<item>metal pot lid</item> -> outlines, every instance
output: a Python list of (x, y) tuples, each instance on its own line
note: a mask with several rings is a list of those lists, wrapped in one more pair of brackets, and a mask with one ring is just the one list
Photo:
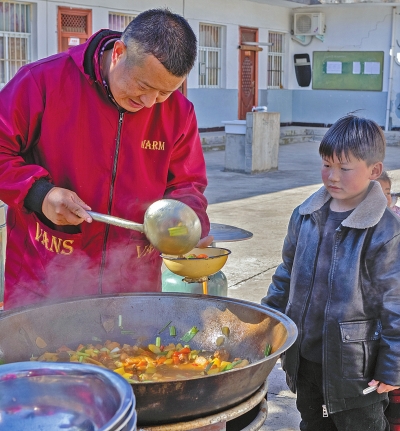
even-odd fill
[(249, 239), (253, 237), (253, 233), (243, 229), (233, 226), (224, 224), (214, 223), (210, 223), (210, 233), (214, 238), (214, 242), (231, 242), (244, 240)]

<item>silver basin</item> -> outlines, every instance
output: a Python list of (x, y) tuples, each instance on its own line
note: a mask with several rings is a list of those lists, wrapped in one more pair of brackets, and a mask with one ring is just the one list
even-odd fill
[(71, 431), (131, 431), (127, 424), (136, 422), (135, 400), (131, 386), (126, 380), (119, 375), (109, 370), (96, 366), (72, 363), (50, 363), (21, 362), (0, 366), (0, 428), (5, 430), (32, 431), (53, 431), (57, 429)]

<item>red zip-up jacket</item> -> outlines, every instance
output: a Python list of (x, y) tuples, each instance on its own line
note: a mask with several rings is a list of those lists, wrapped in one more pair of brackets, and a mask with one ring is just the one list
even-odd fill
[(120, 32), (102, 31), (92, 36), (87, 43), (50, 57), (22, 67), (11, 81), (0, 91), (0, 198), (8, 205), (4, 308), (8, 309), (49, 299), (124, 292), (161, 291), (161, 257), (142, 233), (96, 222), (83, 223), (77, 227), (55, 226), (43, 216), (27, 209), (23, 204), (28, 192), (37, 179), (46, 179), (56, 186), (72, 190), (95, 211), (142, 223), (146, 209), (152, 202), (164, 198), (176, 199), (186, 203), (196, 211), (202, 224), (202, 237), (208, 234), (209, 222), (206, 213), (207, 203), (203, 193), (207, 184), (205, 165), (193, 105), (177, 90), (164, 102), (134, 113), (126, 112), (113, 103), (102, 83), (98, 61), (100, 48), (108, 41), (119, 38)]

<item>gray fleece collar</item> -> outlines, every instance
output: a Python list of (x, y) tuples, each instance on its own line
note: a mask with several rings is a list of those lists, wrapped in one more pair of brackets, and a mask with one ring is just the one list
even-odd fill
[[(371, 181), (368, 193), (366, 197), (342, 223), (342, 226), (352, 228), (363, 229), (375, 226), (382, 217), (387, 205), (387, 200), (378, 181)], [(320, 209), (325, 203), (331, 199), (331, 196), (324, 186), (323, 186), (299, 206), (299, 213), (302, 215), (310, 214)]]

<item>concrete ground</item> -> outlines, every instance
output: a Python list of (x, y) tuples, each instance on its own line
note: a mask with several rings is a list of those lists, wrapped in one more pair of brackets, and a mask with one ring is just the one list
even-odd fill
[[(319, 142), (310, 141), (279, 146), (278, 171), (250, 175), (224, 171), (225, 150), (205, 151), (209, 185), (205, 193), (209, 202), (208, 212), (211, 222), (235, 226), (253, 232), (253, 237), (248, 240), (233, 242), (217, 243), (217, 246), (228, 248), (232, 253), (223, 269), (228, 281), (228, 296), (258, 303), (266, 293), (275, 269), (281, 260), (281, 250), (289, 219), (293, 209), (321, 186), (320, 171), (320, 158), (318, 152)], [(295, 395), (288, 391), (279, 360), (269, 377), (268, 406), (270, 413), (261, 431), (298, 431), (300, 418), (295, 405)], [(400, 191), (400, 147), (388, 147), (385, 166), (393, 178), (393, 191)]]

